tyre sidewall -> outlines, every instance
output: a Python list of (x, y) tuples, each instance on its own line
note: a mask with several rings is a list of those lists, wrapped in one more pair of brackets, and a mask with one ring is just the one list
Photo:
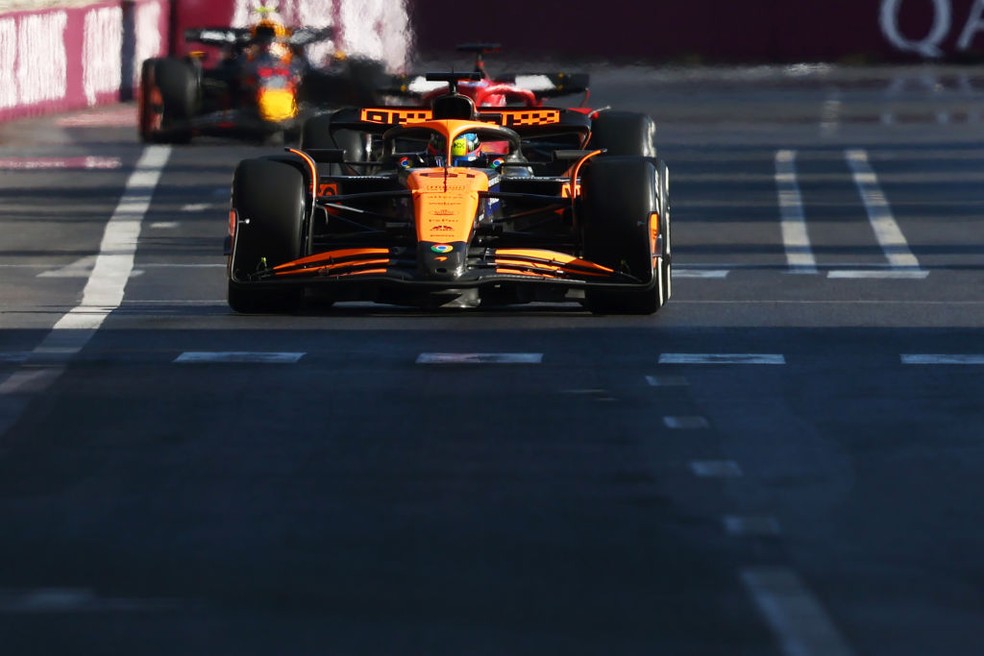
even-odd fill
[(655, 122), (649, 115), (637, 112), (606, 110), (599, 113), (592, 123), (592, 135), (588, 146), (592, 149), (606, 149), (605, 156), (624, 156), (657, 157), (657, 151), (655, 143), (656, 129)]

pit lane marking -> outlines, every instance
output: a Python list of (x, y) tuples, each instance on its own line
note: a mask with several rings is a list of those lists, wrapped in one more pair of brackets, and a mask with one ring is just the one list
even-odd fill
[(845, 156), (848, 166), (851, 170), (854, 182), (859, 192), (873, 230), (892, 271), (898, 271), (929, 274), (921, 269), (918, 260), (912, 252), (898, 224), (895, 220), (892, 211), (879, 183), (877, 175), (870, 164), (867, 151), (859, 149), (845, 151)]
[(79, 156), (77, 157), (40, 157), (0, 158), (0, 169), (9, 170), (40, 170), (63, 169), (91, 169), (112, 170), (121, 168), (122, 162), (120, 158), (114, 157)]
[(984, 354), (901, 354), (900, 359), (902, 364), (910, 365), (984, 365)]
[(729, 274), (730, 270), (711, 270), (691, 269), (675, 267), (672, 274), (673, 278), (687, 278), (710, 279), (725, 279)]
[(786, 365), (785, 357), (781, 354), (728, 353), (662, 353), (659, 357), (658, 364), (680, 364), (684, 365), (703, 364), (770, 365)]
[(817, 274), (817, 265), (808, 234), (802, 196), (797, 178), (796, 163), (796, 150), (778, 150), (775, 156), (775, 179), (781, 218), (781, 229), (789, 272), (797, 274)]
[(55, 588), (51, 587), (26, 590), (0, 590), (0, 613), (7, 614), (87, 613), (96, 612), (137, 612), (174, 609), (179, 605), (176, 600), (164, 599), (108, 597), (101, 596), (91, 590), (82, 588)]
[(690, 468), (693, 474), (702, 478), (736, 478), (744, 476), (743, 470), (737, 462), (729, 460), (695, 460), (690, 463)]
[(706, 418), (701, 416), (664, 416), (663, 421), (664, 425), (668, 428), (676, 430), (697, 430), (709, 428), (710, 424)]
[(538, 364), (542, 362), (543, 353), (448, 353), (432, 352), (430, 353), (421, 353), (416, 360), (416, 364)]
[(689, 384), (686, 378), (682, 376), (665, 376), (647, 375), (645, 377), (648, 385), (655, 387), (687, 387)]
[(291, 364), (299, 362), (304, 356), (305, 352), (243, 352), (239, 351), (221, 352), (199, 352), (189, 351), (181, 354), (174, 359), (174, 363), (184, 364), (193, 363), (250, 363), (273, 364)]
[(133, 271), (136, 249), (142, 222), (149, 208), (152, 197), (171, 153), (170, 146), (152, 146), (145, 149), (128, 179), (122, 196), (105, 227), (98, 254), (84, 290), (81, 303), (61, 317), (38, 347), (33, 350), (29, 361), (66, 360), (80, 351), (88, 342), (109, 314), (121, 305), (125, 287)]
[(819, 601), (794, 571), (785, 567), (746, 567), (740, 571), (741, 581), (778, 639), (782, 653), (787, 656), (849, 656), (853, 653), (829, 618)]
[(722, 523), (726, 532), (730, 535), (736, 537), (774, 537), (780, 534), (780, 526), (778, 520), (771, 516), (749, 516), (729, 515), (722, 518)]

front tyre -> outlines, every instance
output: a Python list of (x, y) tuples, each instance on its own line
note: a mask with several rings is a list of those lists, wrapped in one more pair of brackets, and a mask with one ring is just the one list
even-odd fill
[(668, 247), (661, 215), (661, 201), (657, 179), (657, 169), (652, 160), (634, 157), (594, 158), (585, 171), (582, 181), (581, 211), (584, 258), (638, 280), (638, 287), (630, 289), (620, 288), (590, 287), (585, 290), (585, 305), (591, 312), (599, 314), (651, 314), (660, 309), (667, 299), (669, 270), (662, 262)]
[(302, 289), (295, 287), (273, 288), (259, 287), (257, 282), (250, 279), (257, 273), (277, 265), (297, 259), (302, 255), (303, 245), (306, 191), (302, 174), (291, 165), (266, 159), (246, 159), (237, 166), (233, 182), (233, 206), (236, 210), (238, 218), (232, 253), (229, 263), (228, 302), (233, 310), (243, 313), (289, 312), (296, 311), (302, 298)]

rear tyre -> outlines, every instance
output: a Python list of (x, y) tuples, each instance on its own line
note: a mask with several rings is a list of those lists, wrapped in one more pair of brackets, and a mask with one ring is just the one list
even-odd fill
[(605, 110), (599, 113), (597, 118), (592, 121), (592, 134), (589, 144), (590, 149), (606, 149), (607, 156), (628, 156), (657, 157), (655, 141), (656, 126), (653, 118), (646, 114), (626, 111)]
[(197, 76), (192, 66), (187, 61), (171, 58), (156, 59), (154, 77), (163, 106), (162, 115), (163, 140), (175, 143), (187, 143), (193, 137), (189, 122), (195, 116), (199, 93)]
[(144, 143), (155, 143), (160, 141), (160, 132), (162, 125), (162, 117), (163, 106), (155, 80), (155, 68), (160, 59), (153, 58), (142, 61), (139, 85), (138, 106), (138, 124), (139, 136)]
[[(650, 159), (626, 158), (597, 158), (591, 161), (582, 180), (582, 207), (583, 250), (585, 259), (611, 268), (621, 273), (631, 275), (639, 281), (641, 287), (634, 289), (616, 289), (590, 288), (585, 290), (585, 305), (591, 312), (601, 314), (652, 314), (661, 308), (666, 299), (666, 267), (656, 266), (657, 246), (660, 242), (653, 230), (651, 216), (661, 210), (659, 192), (656, 182), (656, 167)], [(664, 238), (662, 247), (664, 254), (668, 245)]]
[(303, 292), (301, 288), (287, 287), (280, 289), (258, 288), (255, 282), (248, 282), (249, 277), (259, 270), (294, 260), (302, 255), (305, 209), (305, 187), (302, 174), (290, 165), (265, 159), (246, 159), (237, 166), (233, 182), (233, 203), (239, 218), (232, 254), (229, 264), (228, 303), (233, 310), (244, 313), (292, 312), (299, 307)]

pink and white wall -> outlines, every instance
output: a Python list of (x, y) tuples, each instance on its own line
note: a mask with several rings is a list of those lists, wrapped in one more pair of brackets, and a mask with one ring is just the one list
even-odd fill
[(140, 60), (165, 51), (170, 0), (105, 1), (30, 11), (17, 11), (0, 14), (0, 120), (50, 113), (118, 101), (132, 93)]

